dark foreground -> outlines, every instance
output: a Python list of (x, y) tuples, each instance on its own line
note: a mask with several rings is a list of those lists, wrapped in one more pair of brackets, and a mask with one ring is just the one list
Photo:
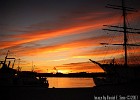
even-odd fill
[[(136, 83), (131, 84), (115, 85), (106, 85), (97, 87), (89, 88), (54, 88), (49, 88), (33, 87), (1, 87), (0, 90), (0, 100), (95, 100), (95, 98), (101, 98), (96, 100), (113, 100), (113, 98), (113, 97), (115, 98), (114, 100), (120, 100), (121, 97), (128, 97), (122, 100), (137, 100), (138, 100), (138, 96), (140, 98), (140, 90), (139, 81), (136, 85)], [(104, 97), (104, 99), (100, 99)], [(111, 98), (112, 98), (112, 99), (108, 99)], [(114, 97), (115, 96), (117, 97)], [(132, 98), (133, 96), (133, 99)]]

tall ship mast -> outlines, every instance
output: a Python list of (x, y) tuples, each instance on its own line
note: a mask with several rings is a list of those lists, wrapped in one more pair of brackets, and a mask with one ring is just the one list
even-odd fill
[[(124, 47), (124, 66), (127, 67), (128, 67), (128, 53), (127, 46), (140, 46), (140, 45), (132, 44), (128, 44), (128, 40), (127, 35), (129, 33), (133, 33), (140, 34), (140, 32), (137, 31), (140, 30), (140, 29), (136, 29), (129, 27), (127, 27), (126, 21), (127, 15), (128, 13), (126, 12), (136, 12), (138, 11), (133, 8), (129, 7), (128, 8), (125, 4), (125, 0), (123, 0), (121, 1), (122, 5), (121, 6), (115, 5), (111, 5), (109, 4), (105, 7), (110, 8), (118, 10), (121, 10), (122, 11), (123, 21), (123, 26), (117, 26), (107, 25), (103, 25), (111, 28), (117, 28), (115, 30), (113, 29), (102, 29), (105, 30), (110, 31), (123, 32), (124, 34), (124, 43), (122, 44), (112, 44), (115, 45), (123, 45)], [(129, 30), (133, 30), (134, 31), (129, 31)], [(123, 30), (120, 30), (121, 29)]]
[[(96, 61), (94, 61), (90, 59), (89, 59), (92, 63), (96, 64), (102, 68), (107, 75), (108, 76), (102, 77), (104, 78), (97, 77), (93, 77), (93, 82), (94, 80), (95, 85), (114, 84), (125, 83), (132, 82), (134, 80), (140, 80), (140, 75), (139, 73), (140, 69), (139, 65), (138, 67), (129, 67), (128, 64), (128, 46), (140, 46), (140, 45), (136, 44), (132, 44), (128, 43), (128, 39), (127, 34), (130, 33), (136, 34), (140, 34), (140, 32), (137, 31), (140, 31), (140, 29), (136, 29), (134, 28), (128, 27), (126, 22), (127, 16), (128, 13), (126, 12), (136, 12), (138, 11), (133, 8), (129, 7), (128, 8), (125, 4), (125, 0), (121, 0), (121, 5), (113, 5), (109, 4), (105, 7), (110, 8), (117, 10), (121, 10), (122, 11), (123, 21), (123, 22), (122, 26), (108, 25), (104, 25), (102, 26), (109, 27), (102, 30), (111, 31), (119, 32), (123, 33), (123, 43), (121, 44), (110, 44), (113, 45), (122, 45), (124, 48), (124, 65), (122, 66), (123, 65), (114, 64), (114, 58), (110, 64), (102, 64)], [(108, 43), (100, 43), (104, 45), (108, 45)]]

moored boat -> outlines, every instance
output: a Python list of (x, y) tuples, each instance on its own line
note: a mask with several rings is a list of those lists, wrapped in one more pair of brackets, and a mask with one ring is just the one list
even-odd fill
[(8, 55), (9, 51), (8, 51), (4, 61), (0, 61), (0, 63), (2, 66), (0, 69), (0, 86), (9, 86), (20, 87), (18, 86), (23, 87), (43, 87), (48, 88), (49, 86), (49, 84), (46, 77), (37, 77), (37, 73), (36, 72), (28, 71), (21, 71), (14, 69), (10, 67), (10, 60), (7, 66), (6, 62), (8, 62), (5, 60), (10, 59), (16, 59), (14, 58), (8, 58)]

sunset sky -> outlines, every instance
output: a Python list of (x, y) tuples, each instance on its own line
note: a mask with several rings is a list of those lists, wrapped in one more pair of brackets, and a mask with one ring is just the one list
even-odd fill
[[(21, 69), (30, 71), (34, 65), (34, 71), (39, 72), (54, 72), (54, 67), (60, 72), (66, 73), (71, 72), (95, 72), (102, 71), (98, 66), (90, 62), (88, 59), (92, 59), (96, 61), (102, 61), (101, 63), (105, 63), (103, 61), (110, 62), (114, 58), (122, 64), (123, 52), (123, 46), (108, 46), (102, 45), (99, 43), (123, 43), (123, 33), (111, 32), (105, 31), (101, 29), (105, 28), (103, 25), (117, 25), (121, 26), (122, 20), (122, 16), (121, 11), (107, 8), (104, 7), (108, 4), (117, 5), (121, 5), (121, 0), (1, 0), (0, 3), (0, 56), (0, 60), (3, 60), (8, 50), (10, 51), (9, 57), (16, 57), (15, 70), (18, 65), (23, 68)], [(127, 22), (129, 27), (140, 28), (140, 0), (125, 0), (128, 2), (125, 4), (138, 10), (138, 12), (129, 14)], [(130, 54), (129, 55), (129, 61), (135, 61), (140, 62), (140, 47), (129, 47)], [(133, 43), (140, 44), (140, 34), (129, 34), (129, 43)], [(20, 64), (19, 62), (20, 58)]]

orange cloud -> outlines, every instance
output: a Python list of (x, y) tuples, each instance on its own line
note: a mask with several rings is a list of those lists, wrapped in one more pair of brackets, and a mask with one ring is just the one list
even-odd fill
[(98, 41), (108, 38), (109, 37), (102, 36), (100, 37), (94, 37), (86, 39), (77, 40), (73, 41), (71, 41), (64, 43), (59, 44), (50, 46), (38, 47), (33, 48), (35, 49), (29, 48), (22, 48), (22, 49), (18, 51), (19, 50), (14, 50), (14, 52), (21, 52), (19, 53), (23, 55), (21, 56), (26, 55), (31, 55), (29, 54), (33, 55), (40, 54), (46, 52), (51, 53), (64, 51), (68, 50), (72, 50), (78, 48), (82, 48), (94, 46), (98, 46), (100, 45)]
[[(0, 49), (2, 49), (14, 46), (21, 45), (27, 43), (33, 42), (41, 40), (53, 38), (67, 35), (76, 34), (77, 34), (93, 30), (99, 29), (103, 27), (102, 25), (107, 23), (108, 24), (112, 24), (117, 23), (118, 19), (118, 15), (114, 16), (109, 20), (102, 18), (96, 19), (95, 21), (94, 17), (92, 20), (89, 21), (88, 19), (92, 16), (86, 16), (84, 17), (88, 17), (83, 19), (87, 19), (82, 23), (81, 23), (67, 27), (68, 28), (56, 29), (50, 31), (46, 30), (42, 31), (34, 32), (22, 34), (10, 36), (7, 37), (12, 39), (14, 39), (10, 41), (1, 41)], [(136, 14), (135, 17), (136, 18), (140, 16), (140, 14)], [(78, 20), (79, 19), (82, 20), (83, 18), (81, 19), (79, 16)], [(104, 15), (107, 13), (102, 14)], [(98, 16), (100, 15), (99, 13)], [(15, 39), (17, 40), (13, 40)]]
[[(96, 56), (101, 57), (105, 55), (107, 51), (108, 54), (107, 55), (109, 56), (116, 53), (116, 54), (118, 53), (121, 54), (122, 50), (119, 51), (119, 49), (123, 49), (119, 47), (115, 48), (117, 49), (117, 52), (112, 48), (110, 46), (110, 49), (106, 50), (104, 49), (106, 48), (100, 48), (103, 50), (98, 49), (93, 51), (83, 51), (79, 49), (82, 48), (95, 47), (97, 48), (98, 46), (101, 47), (100, 41), (110, 40), (110, 37), (108, 36), (101, 36), (99, 37), (95, 37), (84, 39), (79, 40), (71, 41), (64, 43), (62, 43), (50, 46), (37, 47), (31, 48), (25, 48), (27, 47), (19, 49), (12, 50), (17, 53), (19, 52), (19, 55), (24, 56), (28, 55), (28, 56), (30, 55), (34, 55), (46, 53), (53, 53), (55, 56), (55, 53), (59, 52), (68, 51), (69, 53), (71, 52), (70, 56), (71, 55), (76, 54), (78, 55), (73, 58), (79, 58), (79, 57), (83, 58), (83, 57), (85, 58), (89, 56)], [(114, 41), (113, 42), (114, 44), (116, 43), (120, 43), (120, 38), (122, 38), (122, 34), (121, 36), (115, 36), (115, 40), (113, 37)], [(86, 53), (84, 52), (91, 52), (95, 53), (93, 55), (89, 54), (88, 56), (84, 56), (80, 54), (82, 53)], [(135, 51), (135, 52), (139, 52), (137, 51), (139, 50)], [(137, 42), (139, 42), (138, 40)], [(102, 47), (104, 47), (103, 45)], [(69, 55), (68, 53), (67, 55)], [(58, 58), (57, 60), (59, 60)]]
[[(97, 31), (95, 30), (101, 29), (103, 24), (114, 24), (118, 23), (118, 15), (114, 16), (111, 18), (105, 19), (104, 16), (110, 13), (106, 13), (98, 14), (94, 15), (94, 12), (93, 14), (85, 16), (75, 17), (64, 19), (65, 21), (65, 23), (61, 23), (60, 27), (56, 29), (49, 30), (35, 31), (33, 32), (16, 35), (11, 36), (7, 37), (5, 41), (1, 41), (0, 48), (1, 49), (9, 48), (13, 48), (13, 51), (17, 52), (20, 56), (26, 56), (35, 55), (39, 54), (40, 55), (44, 53), (53, 53), (54, 57), (56, 56), (57, 52), (69, 51), (69, 54), (66, 55), (68, 55), (72, 58), (95, 58), (103, 58), (104, 56), (109, 57), (113, 55), (118, 56), (122, 55), (123, 53), (123, 51), (119, 48), (117, 48), (117, 52), (111, 48), (111, 49), (104, 50), (106, 49), (100, 47), (100, 42), (104, 41), (107, 42), (109, 42), (105, 40), (110, 40), (110, 37), (107, 35), (94, 37), (86, 39), (79, 40), (66, 42), (67, 43), (59, 43), (52, 45), (48, 46), (32, 47), (29, 46), (28, 48), (22, 47), (24, 44), (28, 45), (31, 43), (37, 42), (38, 41), (52, 39), (58, 37), (68, 36), (72, 34), (82, 34), (90, 31), (95, 32)], [(56, 66), (62, 70), (68, 70), (76, 72), (77, 71), (90, 71), (88, 72), (95, 71), (101, 71), (100, 68), (96, 67), (94, 68), (97, 70), (92, 69), (92, 68), (94, 65), (88, 62), (81, 62), (77, 63), (65, 64), (61, 66)], [(123, 39), (120, 41), (122, 37), (123, 33), (122, 35), (118, 36), (111, 37), (113, 41), (110, 42), (117, 43), (123, 42)], [(93, 48), (96, 50), (91, 51), (91, 49), (86, 51), (80, 49), (83, 48), (87, 48), (90, 47), (96, 47), (97, 49)], [(67, 58), (58, 58), (54, 60), (54, 59), (51, 61), (63, 61), (69, 59)], [(38, 69), (35, 70), (39, 72), (46, 70), (46, 67), (41, 67)], [(140, 49), (138, 48), (134, 48), (134, 49), (138, 56), (140, 52), (139, 53)], [(138, 12), (135, 16), (136, 19), (135, 20), (139, 18), (140, 16), (140, 15)], [(68, 24), (72, 20), (77, 22)], [(140, 42), (140, 39), (137, 39), (136, 42)], [(129, 50), (131, 54), (133, 51), (133, 50)], [(7, 39), (8, 38), (11, 40), (6, 41)], [(80, 21), (78, 23), (76, 20)], [(96, 34), (98, 33), (94, 33), (92, 34)], [(138, 34), (137, 37), (139, 36)], [(17, 49), (16, 47), (17, 45)], [(19, 45), (19, 49), (18, 47)]]
[[(93, 58), (97, 60), (100, 60), (104, 58), (105, 59), (110, 59), (111, 56), (111, 60), (113, 58), (118, 59), (122, 58), (124, 54), (124, 50), (122, 50), (122, 47), (120, 48), (120, 47), (116, 49), (118, 50), (111, 49), (107, 49), (107, 50), (102, 48), (101, 50), (101, 48), (97, 50), (98, 49), (87, 52), (83, 52), (78, 54), (78, 53), (71, 56), (71, 57), (76, 58), (85, 58), (90, 59), (88, 58)], [(128, 59), (131, 59), (130, 61), (133, 59), (131, 58), (132, 54), (134, 56), (140, 56), (140, 48), (132, 48), (134, 49), (129, 49), (128, 52), (128, 57), (131, 57)]]
[[(94, 20), (89, 21), (74, 25), (71, 26), (71, 25), (66, 28), (59, 29), (55, 29), (50, 31), (47, 30), (35, 32), (27, 33), (24, 34), (14, 35), (8, 38), (14, 39), (11, 41), (1, 41), (0, 49), (2, 49), (10, 47), (19, 45), (23, 44), (37, 41), (41, 40), (54, 38), (57, 37), (69, 35), (73, 34), (77, 34), (93, 30), (99, 29), (103, 26), (102, 25), (108, 22), (106, 19), (102, 19), (96, 20), (92, 19)], [(118, 19), (115, 17), (113, 18), (111, 18), (113, 19), (109, 21), (109, 24), (112, 24), (117, 22), (116, 20)], [(17, 40), (14, 40), (15, 39)]]

